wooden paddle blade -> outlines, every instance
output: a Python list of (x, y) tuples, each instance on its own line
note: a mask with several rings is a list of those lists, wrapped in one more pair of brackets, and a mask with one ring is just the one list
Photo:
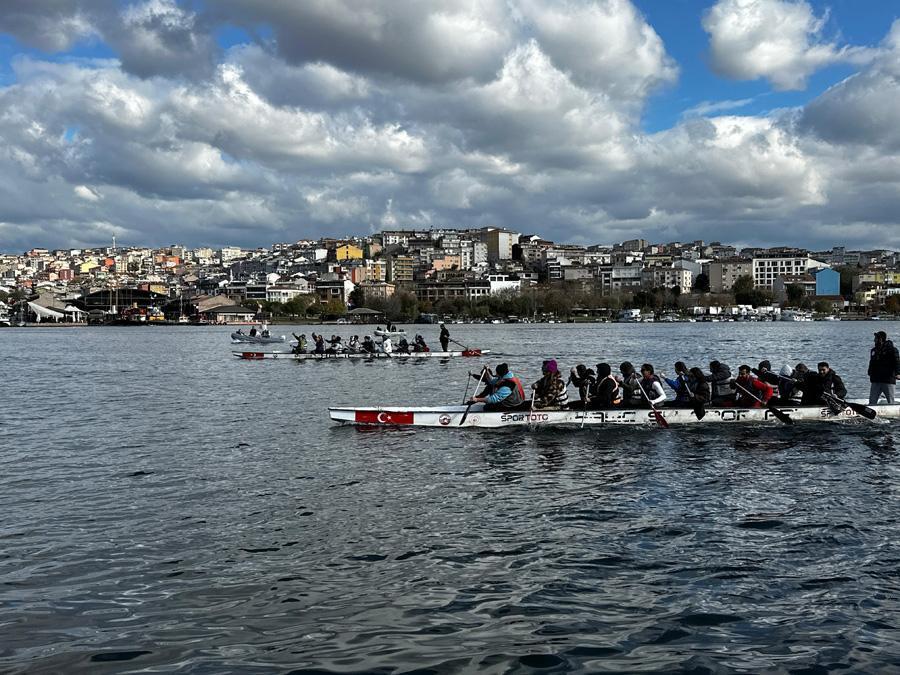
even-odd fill
[(693, 406), (693, 411), (698, 420), (700, 420), (705, 416), (706, 412), (705, 408), (702, 403), (698, 403)]
[(874, 420), (877, 416), (877, 412), (873, 409), (867, 406), (860, 404), (856, 403), (846, 402), (847, 405), (858, 414), (870, 420)]
[(787, 414), (775, 407), (771, 403), (767, 403), (766, 406), (773, 414), (773, 415), (783, 423), (787, 425), (793, 425), (794, 423), (793, 419)]
[(469, 413), (469, 411), (472, 406), (471, 402), (466, 408), (460, 421), (459, 426), (462, 426), (466, 420)]

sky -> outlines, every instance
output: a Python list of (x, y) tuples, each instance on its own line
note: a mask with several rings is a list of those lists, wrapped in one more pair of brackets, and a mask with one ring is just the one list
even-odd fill
[(871, 0), (302, 0), (3, 0), (0, 4), (0, 251), (107, 245), (115, 235), (118, 245), (259, 246), (325, 236), (363, 235), (394, 228), (504, 227), (561, 242), (607, 244), (640, 237), (656, 242), (706, 240), (740, 245), (873, 248), (900, 247), (900, 3)]

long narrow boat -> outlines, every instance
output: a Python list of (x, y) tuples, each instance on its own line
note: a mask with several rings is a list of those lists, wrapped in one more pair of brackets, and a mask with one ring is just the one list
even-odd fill
[(347, 352), (331, 354), (310, 353), (298, 354), (283, 352), (233, 351), (235, 357), (248, 360), (275, 359), (301, 361), (306, 360), (325, 360), (346, 359), (363, 360), (386, 359), (401, 360), (435, 358), (442, 359), (460, 357), (475, 357), (490, 354), (490, 350), (471, 349), (463, 351), (440, 351), (399, 353), (395, 352), (388, 354), (379, 352), (373, 353), (360, 352), (354, 353)]
[[(344, 424), (363, 426), (408, 426), (458, 428), (490, 428), (524, 426), (566, 426), (653, 425), (657, 424), (653, 411), (647, 409), (587, 410), (546, 410), (495, 412), (485, 412), (483, 404), (473, 404), (466, 415), (467, 406), (461, 405), (430, 407), (330, 407), (329, 413), (332, 420)], [(690, 408), (658, 408), (660, 413), (670, 425), (694, 424), (749, 423), (780, 425), (780, 421), (767, 408), (707, 408), (704, 416), (700, 420)], [(779, 407), (796, 422), (820, 422), (865, 419), (848, 407), (836, 414), (827, 406)], [(900, 404), (870, 406), (877, 414), (877, 418), (900, 419)]]

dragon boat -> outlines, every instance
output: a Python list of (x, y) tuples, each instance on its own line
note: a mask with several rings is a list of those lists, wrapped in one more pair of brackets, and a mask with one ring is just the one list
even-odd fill
[[(604, 410), (548, 409), (497, 411), (485, 411), (483, 403), (469, 405), (456, 405), (429, 407), (329, 407), (329, 415), (332, 420), (341, 424), (363, 426), (465, 428), (538, 427), (548, 426), (576, 427), (622, 425), (659, 425), (654, 409), (628, 408)], [(692, 408), (657, 407), (657, 411), (668, 425), (729, 424), (749, 423), (778, 425), (784, 422), (768, 408), (708, 407), (700, 417)], [(778, 411), (794, 422), (832, 422), (854, 420), (867, 421), (865, 417), (848, 406), (837, 412), (827, 405), (808, 406), (779, 406)], [(875, 420), (892, 420), (900, 418), (900, 404), (865, 406), (875, 412)], [(847, 401), (859, 407), (863, 407), (860, 401)]]

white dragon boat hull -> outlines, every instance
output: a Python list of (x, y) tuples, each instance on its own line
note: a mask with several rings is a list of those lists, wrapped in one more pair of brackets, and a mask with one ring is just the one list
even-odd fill
[(359, 352), (346, 352), (331, 354), (308, 353), (300, 354), (281, 352), (233, 351), (233, 355), (238, 358), (248, 360), (276, 359), (301, 361), (310, 360), (326, 360), (345, 359), (362, 360), (385, 359), (402, 360), (434, 358), (476, 357), (490, 354), (492, 350), (479, 350), (474, 349), (463, 351), (440, 351), (399, 353), (395, 352), (388, 354), (380, 352), (373, 353)]
[[(429, 407), (330, 407), (329, 413), (332, 420), (339, 423), (360, 426), (470, 428), (491, 428), (525, 426), (562, 426), (577, 427), (617, 425), (657, 425), (653, 410), (629, 408), (610, 410), (544, 410), (497, 412), (485, 412), (483, 404), (473, 404), (466, 415), (467, 406), (461, 405)], [(783, 424), (767, 408), (707, 408), (704, 416), (699, 420), (691, 408), (664, 408), (657, 408), (669, 425), (704, 424), (730, 424), (751, 423), (777, 425)], [(779, 407), (796, 422), (820, 422), (865, 419), (848, 407), (836, 414), (827, 406)], [(877, 414), (877, 419), (900, 419), (900, 404), (870, 406)]]

